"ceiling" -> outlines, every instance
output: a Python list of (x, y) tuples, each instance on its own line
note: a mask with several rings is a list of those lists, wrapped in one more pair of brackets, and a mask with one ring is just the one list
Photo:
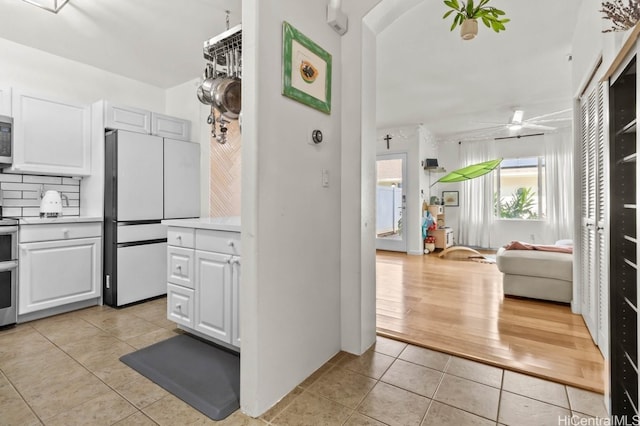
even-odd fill
[(230, 27), (241, 22), (241, 0), (71, 0), (56, 14), (38, 8), (19, 0), (0, 0), (0, 37), (63, 57), (87, 64), (162, 88), (172, 87), (201, 75), (204, 67), (202, 51), (204, 41), (226, 30), (225, 10), (230, 10)]
[[(378, 90), (377, 125), (381, 128), (423, 123), (441, 139), (477, 138), (487, 132), (459, 133), (489, 127), (483, 122), (506, 123), (515, 108), (524, 109), (526, 118), (571, 108), (570, 43), (581, 0), (545, 0), (527, 1), (491, 0), (495, 6), (505, 10), (511, 20), (505, 32), (497, 34), (481, 25), (479, 37), (471, 41), (461, 41), (457, 30), (449, 32), (449, 21), (441, 18), (446, 9), (440, 0), (383, 0), (381, 10), (395, 2), (417, 5), (398, 17), (383, 11), (386, 17), (385, 28), (378, 34), (377, 71)], [(231, 10), (230, 26), (241, 22), (241, 0), (72, 0), (56, 15), (18, 0), (0, 0), (0, 37), (90, 65), (162, 88), (172, 87), (201, 75), (203, 67), (202, 42), (226, 30), (225, 10)]]
[[(515, 108), (524, 110), (525, 119), (572, 108), (571, 77), (571, 40), (582, 0), (547, 0), (525, 1), (492, 0), (492, 4), (506, 12), (506, 16), (511, 19), (505, 31), (498, 34), (480, 24), (478, 37), (470, 41), (461, 40), (458, 28), (450, 33), (451, 19), (443, 20), (442, 15), (448, 10), (442, 1), (423, 0), (380, 32), (377, 39), (377, 120), (379, 129), (422, 123), (442, 140), (459, 140), (479, 138), (488, 135), (505, 136), (509, 134), (505, 126), (489, 131), (474, 131), (493, 126), (485, 123), (508, 123)], [(564, 118), (568, 120), (541, 124), (570, 126), (571, 111), (547, 118)]]

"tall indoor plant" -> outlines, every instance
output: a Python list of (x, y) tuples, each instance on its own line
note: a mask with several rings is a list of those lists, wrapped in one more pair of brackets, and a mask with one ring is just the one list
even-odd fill
[(451, 28), (451, 32), (456, 26), (460, 25), (461, 29), (461, 37), (465, 40), (473, 39), (477, 35), (478, 27), (478, 19), (482, 21), (486, 27), (493, 29), (496, 32), (504, 31), (506, 23), (511, 21), (505, 17), (505, 12), (492, 6), (488, 6), (489, 0), (481, 0), (476, 5), (473, 0), (464, 1), (460, 0), (444, 0), (444, 4), (452, 9), (444, 14), (443, 19), (448, 18), (451, 14), (455, 14)]

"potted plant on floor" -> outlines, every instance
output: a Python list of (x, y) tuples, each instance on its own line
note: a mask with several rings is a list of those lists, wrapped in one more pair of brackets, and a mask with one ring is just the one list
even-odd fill
[(492, 6), (488, 6), (489, 0), (482, 0), (478, 3), (474, 5), (474, 0), (470, 0), (466, 3), (461, 0), (444, 0), (444, 4), (452, 9), (444, 14), (443, 19), (448, 18), (451, 14), (455, 14), (451, 28), (451, 32), (456, 26), (460, 25), (461, 29), (461, 36), (463, 40), (471, 40), (477, 35), (478, 29), (478, 19), (482, 20), (483, 24), (498, 33), (505, 30), (505, 24), (511, 20), (505, 18), (505, 12)]

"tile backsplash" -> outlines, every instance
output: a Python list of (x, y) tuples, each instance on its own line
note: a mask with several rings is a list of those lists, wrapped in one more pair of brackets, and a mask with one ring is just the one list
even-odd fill
[(10, 217), (38, 217), (40, 212), (41, 190), (56, 190), (68, 197), (69, 207), (63, 199), (63, 216), (80, 216), (80, 188), (81, 180), (77, 178), (51, 176), (29, 175), (6, 173), (0, 173), (0, 188), (3, 198), (3, 215)]

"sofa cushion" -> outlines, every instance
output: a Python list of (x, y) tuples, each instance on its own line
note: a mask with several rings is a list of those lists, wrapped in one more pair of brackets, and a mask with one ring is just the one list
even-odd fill
[(549, 278), (562, 280), (571, 282), (573, 275), (573, 254), (564, 253), (530, 250), (507, 250), (500, 248), (497, 253), (496, 258), (497, 267), (502, 273), (509, 274)]

